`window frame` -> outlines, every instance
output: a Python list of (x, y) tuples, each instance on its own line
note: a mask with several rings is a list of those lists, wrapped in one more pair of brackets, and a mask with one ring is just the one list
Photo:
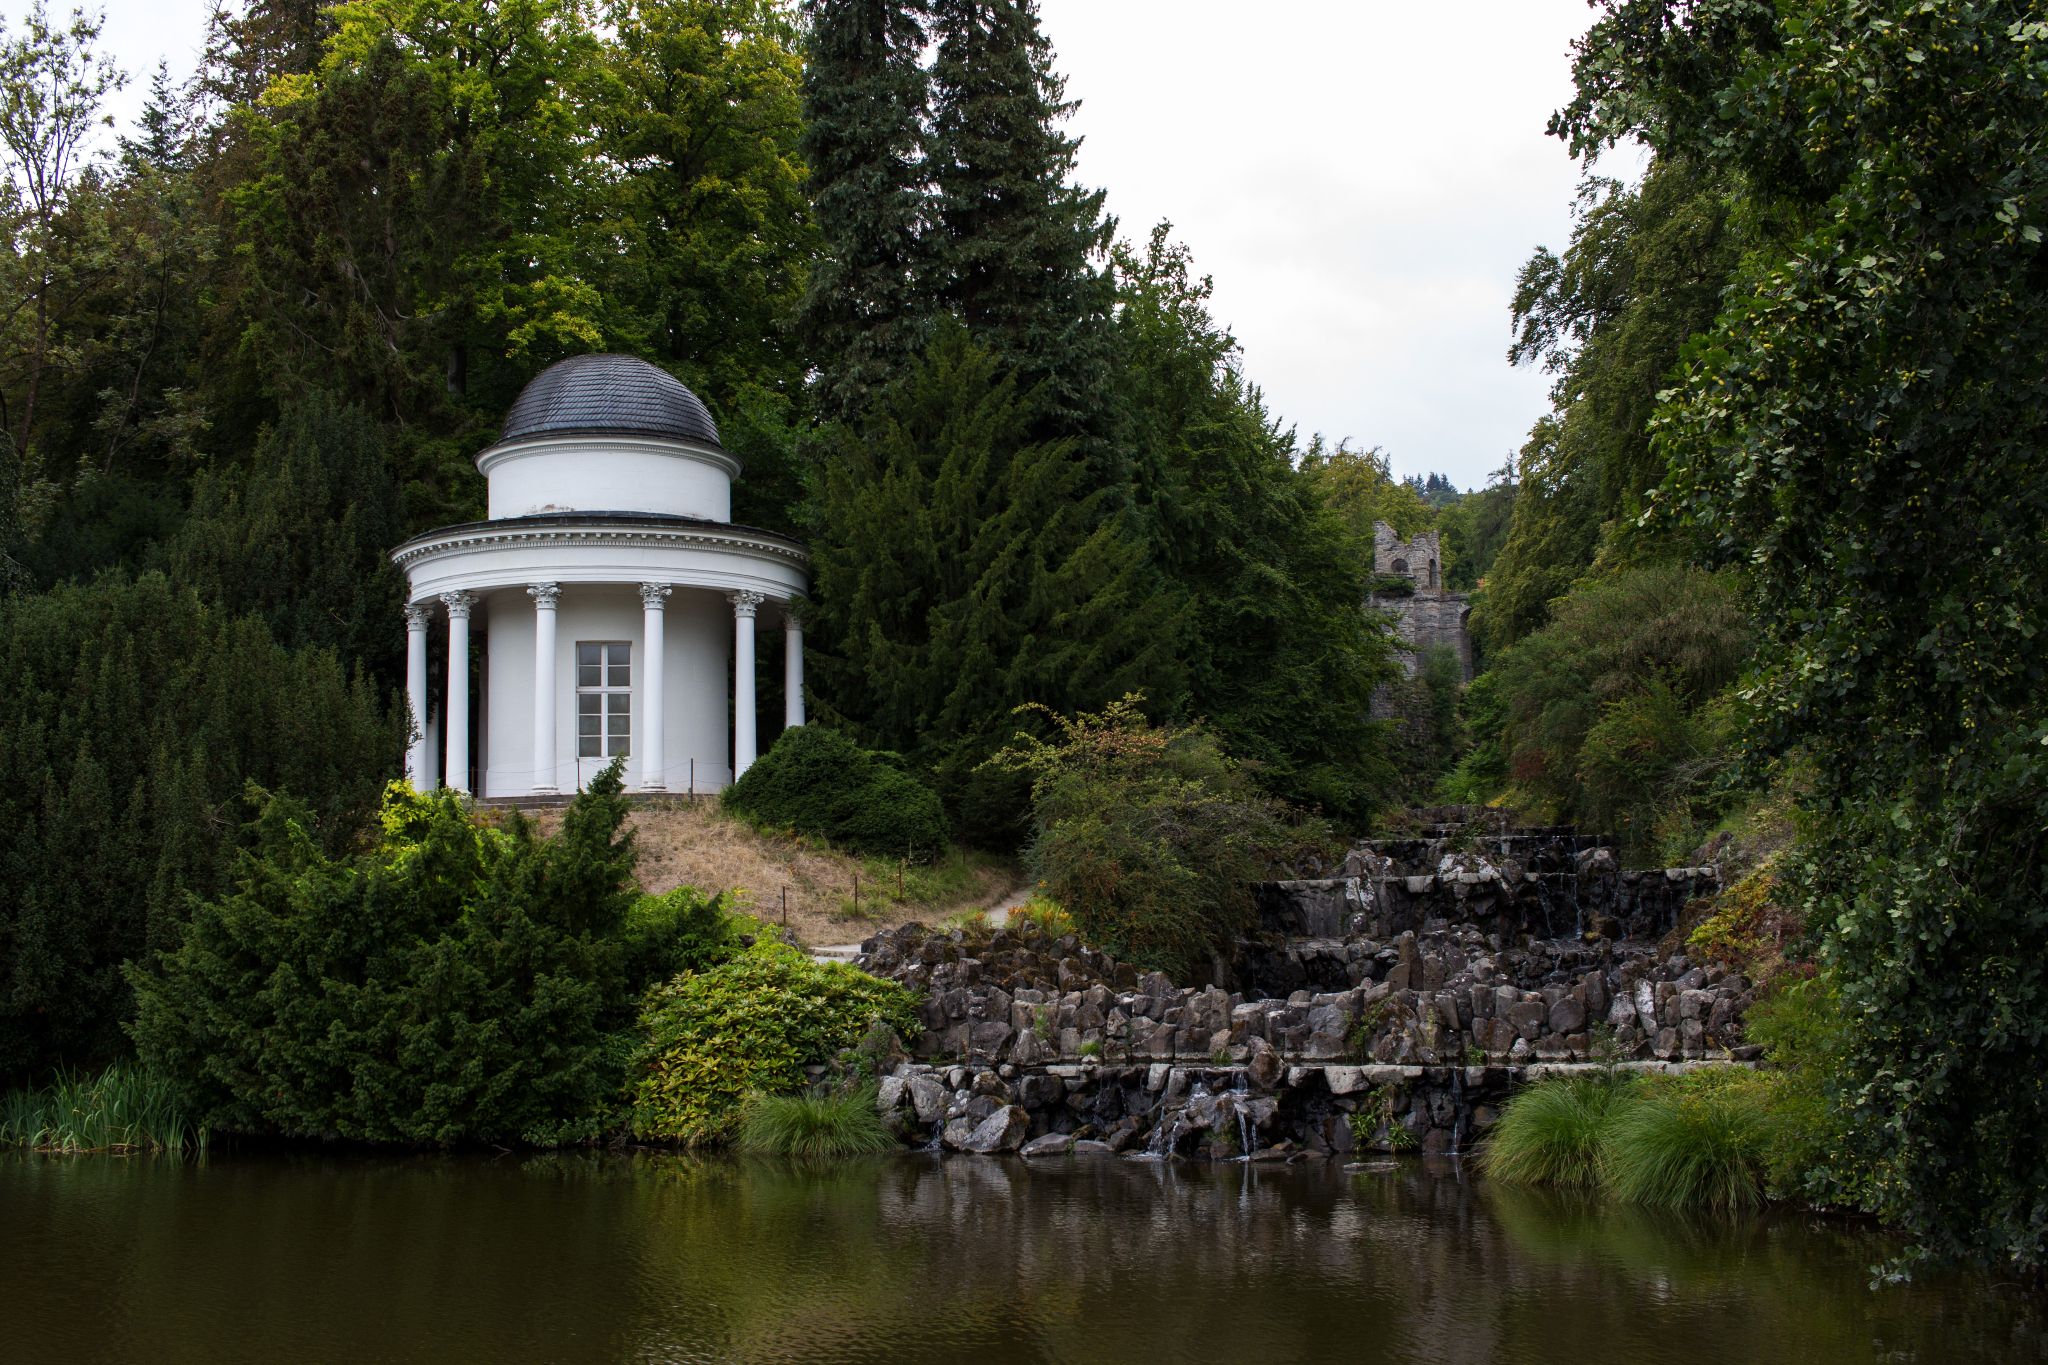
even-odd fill
[[(573, 655), (577, 756), (579, 762), (593, 760), (607, 762), (616, 757), (632, 756), (632, 642), (628, 640), (577, 640)], [(584, 724), (586, 714), (597, 720), (595, 735), (586, 734)], [(598, 670), (596, 683), (585, 682), (585, 667), (594, 667)], [(585, 661), (586, 650), (599, 651), (594, 664)], [(594, 698), (594, 703), (587, 713), (584, 698)], [(586, 744), (594, 744), (596, 752), (586, 752)]]

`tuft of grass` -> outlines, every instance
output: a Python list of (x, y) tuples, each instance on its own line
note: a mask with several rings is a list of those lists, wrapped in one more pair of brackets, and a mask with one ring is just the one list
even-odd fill
[(810, 1159), (866, 1155), (888, 1151), (897, 1145), (876, 1110), (876, 1089), (870, 1085), (839, 1092), (820, 1091), (794, 1096), (756, 1096), (747, 1107), (739, 1126), (737, 1146), (745, 1152)]
[(1591, 1188), (1602, 1183), (1605, 1130), (1611, 1115), (1634, 1085), (1621, 1077), (1591, 1076), (1549, 1079), (1525, 1089), (1506, 1105), (1478, 1160), (1484, 1174), (1503, 1183)]
[(1772, 1124), (1760, 1089), (1743, 1077), (1712, 1078), (1702, 1075), (1679, 1082), (1662, 1081), (1645, 1084), (1612, 1114), (1603, 1139), (1601, 1169), (1603, 1183), (1613, 1197), (1644, 1205), (1740, 1212), (1756, 1207), (1764, 1197), (1766, 1164), (1772, 1144)]
[(59, 1154), (167, 1152), (204, 1151), (210, 1134), (184, 1114), (167, 1079), (132, 1063), (118, 1063), (99, 1073), (63, 1072), (47, 1087), (11, 1090), (0, 1096), (0, 1144)]

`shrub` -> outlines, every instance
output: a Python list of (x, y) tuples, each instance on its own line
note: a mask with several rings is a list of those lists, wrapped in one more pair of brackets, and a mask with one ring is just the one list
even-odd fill
[(633, 900), (630, 846), (616, 763), (573, 802), (558, 838), (541, 841), (522, 818), (498, 829), (477, 824), (453, 791), (419, 794), (400, 782), (388, 789), (376, 847), (348, 859), (329, 858), (311, 837), (303, 809), (279, 796), (263, 800), (235, 894), (197, 907), (178, 945), (152, 971), (130, 968), (139, 1006), (132, 1031), (144, 1061), (167, 1075), (196, 1122), (231, 1131), (416, 1143), (481, 1140), (553, 1143), (594, 1138), (606, 1125), (631, 1052), (632, 1005), (618, 937)]
[(1748, 1210), (1762, 1201), (1773, 1124), (1765, 1086), (1745, 1072), (1693, 1072), (1681, 1078), (1646, 1078), (1608, 1117), (1601, 1147), (1601, 1176), (1609, 1194), (1629, 1202), (1676, 1208), (1705, 1208), (1728, 1212)]
[(945, 815), (937, 794), (899, 767), (887, 755), (863, 749), (848, 737), (820, 725), (789, 727), (723, 796), (724, 807), (754, 824), (820, 838), (855, 852), (927, 861), (939, 853), (949, 841)]
[(1067, 908), (1086, 940), (1126, 960), (1185, 978), (1225, 953), (1252, 921), (1251, 884), (1326, 836), (1321, 825), (1299, 820), (1285, 806), (1262, 793), (1204, 729), (1154, 726), (1144, 718), (1135, 693), (1099, 712), (1061, 718), (1040, 707), (1019, 708), (1048, 716), (1060, 736), (1056, 744), (1023, 735), (991, 763), (1031, 774), (1034, 836), (1026, 857), (1050, 896)]
[(637, 992), (686, 972), (703, 971), (729, 960), (741, 951), (745, 934), (760, 927), (749, 918), (728, 912), (724, 893), (709, 896), (686, 884), (660, 896), (642, 895), (629, 910), (622, 929), (623, 965), (630, 990)]
[(816, 963), (784, 944), (763, 942), (711, 970), (681, 976), (649, 993), (640, 1018), (643, 1046), (631, 1092), (631, 1127), (639, 1137), (702, 1146), (730, 1140), (752, 1095), (793, 1093), (803, 1086), (803, 1066), (831, 1062), (840, 1052), (856, 1047), (877, 1022), (908, 1036), (917, 1026), (912, 995), (899, 984), (871, 977), (844, 963)]
[(1542, 1184), (1589, 1188), (1600, 1184), (1604, 1131), (1610, 1115), (1632, 1083), (1612, 1076), (1588, 1076), (1545, 1080), (1514, 1096), (1505, 1107), (1480, 1156), (1480, 1168), (1491, 1178), (1514, 1184)]
[(740, 1120), (736, 1145), (743, 1151), (804, 1159), (828, 1158), (883, 1153), (897, 1144), (876, 1110), (877, 1091), (870, 1085), (843, 1091), (818, 1090), (795, 1096), (756, 1095), (747, 1103)]

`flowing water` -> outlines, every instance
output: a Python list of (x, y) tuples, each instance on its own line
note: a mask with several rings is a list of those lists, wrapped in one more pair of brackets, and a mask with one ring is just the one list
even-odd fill
[(1453, 1163), (1383, 1162), (1361, 1169), (1067, 1159), (1048, 1164), (907, 1155), (823, 1167), (655, 1156), (335, 1157), (216, 1155), (201, 1162), (0, 1156), (0, 1358), (25, 1361), (1186, 1361), (1701, 1362), (1995, 1361), (2040, 1359), (2048, 1347), (2040, 1301), (2016, 1288), (1966, 1276), (1871, 1292), (1867, 1270), (1896, 1247), (1860, 1226), (1794, 1215), (1725, 1220), (1668, 1217), (1487, 1186)]

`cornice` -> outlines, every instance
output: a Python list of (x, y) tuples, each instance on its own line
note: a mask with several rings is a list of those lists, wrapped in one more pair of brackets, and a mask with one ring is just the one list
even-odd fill
[(522, 524), (525, 519), (507, 519), (429, 532), (404, 543), (391, 553), (391, 560), (402, 569), (446, 555), (501, 548), (532, 548), (592, 546), (635, 549), (695, 548), (757, 556), (808, 569), (809, 555), (798, 542), (763, 530), (711, 523), (665, 527), (642, 524), (608, 524), (598, 519), (579, 524), (555, 522)]

